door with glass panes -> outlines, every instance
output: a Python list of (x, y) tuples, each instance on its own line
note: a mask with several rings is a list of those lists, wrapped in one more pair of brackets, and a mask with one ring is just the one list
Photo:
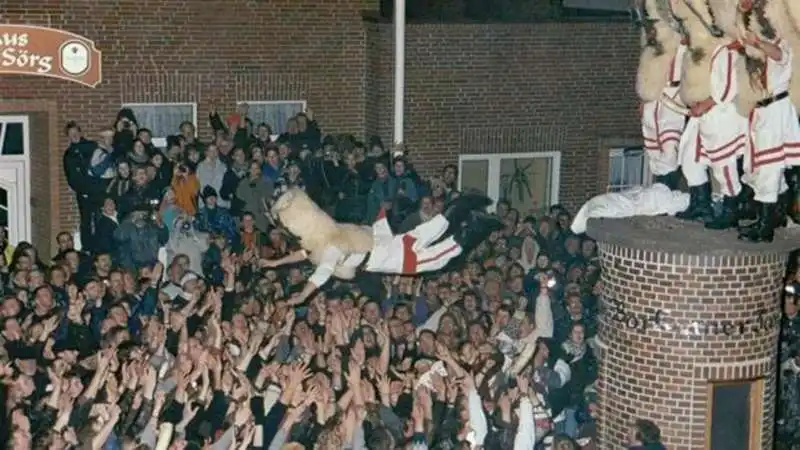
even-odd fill
[(8, 239), (13, 246), (22, 241), (30, 241), (31, 233), (30, 202), (30, 177), (29, 121), (27, 116), (5, 115), (0, 115), (0, 224), (6, 227)]

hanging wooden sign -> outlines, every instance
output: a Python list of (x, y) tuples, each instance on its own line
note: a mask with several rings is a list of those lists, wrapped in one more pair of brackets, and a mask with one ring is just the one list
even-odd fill
[(102, 55), (93, 42), (85, 37), (66, 31), (31, 25), (0, 24), (0, 75), (11, 74), (53, 77), (82, 84), (91, 87), (96, 87), (102, 80)]

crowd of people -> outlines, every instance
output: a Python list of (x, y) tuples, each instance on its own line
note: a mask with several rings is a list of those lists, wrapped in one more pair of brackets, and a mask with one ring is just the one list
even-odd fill
[[(298, 296), (312, 268), (304, 262), (277, 269), (272, 262), (298, 248), (298, 242), (268, 217), (269, 204), (290, 187), (304, 189), (318, 204), (340, 221), (369, 224), (380, 210), (387, 211), (393, 229), (406, 232), (442, 211), (456, 190), (457, 167), (446, 166), (438, 178), (422, 180), (400, 151), (388, 151), (376, 137), (365, 144), (347, 135), (325, 137), (309, 111), (292, 118), (286, 132), (273, 141), (269, 124), (253, 124), (245, 105), (224, 119), (214, 110), (209, 117), (214, 139), (201, 143), (193, 123), (184, 123), (163, 149), (154, 147), (151, 134), (129, 110), (121, 110), (112, 126), (87, 140), (78, 124), (68, 123), (64, 170), (79, 205), (81, 246), (77, 249), (71, 232), (57, 236), (58, 253), (50, 259), (29, 243), (3, 244), (0, 367), (0, 440), (13, 449), (353, 449), (595, 449), (596, 380), (600, 349), (594, 343), (602, 282), (595, 241), (570, 232), (571, 213), (556, 204), (545, 215), (516, 210), (501, 200), (494, 211), (506, 224), (457, 266), (433, 274), (415, 277), (362, 274), (350, 282), (336, 281), (306, 300)], [(794, 295), (786, 303), (783, 393), (797, 397), (798, 322)], [(659, 426), (643, 418), (631, 424), (630, 449), (662, 450)], [(797, 430), (799, 401), (782, 402), (784, 428)]]

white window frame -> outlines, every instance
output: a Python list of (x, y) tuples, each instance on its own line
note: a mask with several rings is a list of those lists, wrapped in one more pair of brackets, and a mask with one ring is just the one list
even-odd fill
[(548, 207), (559, 203), (560, 189), (561, 151), (544, 152), (488, 154), (465, 154), (459, 155), (458, 164), (459, 175), (458, 178), (458, 189), (462, 190), (462, 164), (466, 161), (488, 161), (487, 192), (487, 196), (494, 202), (490, 208), (493, 211), (497, 203), (501, 198), (501, 161), (505, 159), (527, 159), (540, 158), (551, 159), (551, 174), (550, 197)]
[[(653, 175), (650, 170), (649, 159), (648, 152), (643, 149), (645, 148), (634, 146), (630, 146), (626, 147), (617, 147), (610, 149), (609, 153), (608, 172), (606, 184), (606, 192), (617, 192), (620, 190), (628, 189), (636, 187), (648, 187), (652, 185), (653, 181)], [(640, 149), (643, 155), (642, 162), (643, 166), (641, 171), (642, 175), (642, 183), (637, 185), (631, 184), (615, 185), (611, 183), (612, 163), (615, 158), (622, 157), (624, 162), (624, 151), (634, 149)], [(625, 174), (625, 168), (623, 164), (622, 173)]]
[[(0, 172), (4, 173), (3, 178), (10, 178), (15, 180), (16, 186), (9, 186), (9, 209), (15, 202), (15, 212), (18, 216), (13, 218), (11, 214), (8, 215), (8, 239), (14, 246), (23, 241), (31, 242), (32, 237), (31, 174), (31, 149), (30, 145), (31, 133), (29, 115), (0, 115), (3, 122), (19, 123), (23, 124), (23, 141), (24, 155), (0, 155)], [(0, 132), (0, 144), (4, 143), (6, 129), (4, 126)], [(12, 192), (17, 194), (12, 199)], [(0, 185), (6, 183), (0, 181)], [(20, 186), (20, 179), (23, 179)]]
[[(195, 137), (197, 137), (198, 117), (198, 106), (196, 102), (154, 102), (150, 103), (144, 102), (146, 103), (123, 103), (122, 108), (151, 107), (188, 106), (192, 107), (193, 112), (191, 121), (195, 129)], [(166, 148), (168, 136), (151, 136), (152, 143), (157, 147), (162, 148)], [(152, 129), (145, 124), (140, 124), (144, 128)], [(179, 134), (179, 130), (175, 130), (174, 134)]]
[[(302, 111), (304, 114), (307, 110), (307, 100), (255, 100), (251, 101), (247, 100), (236, 101), (237, 108), (243, 104), (246, 104), (250, 106), (258, 105), (263, 106), (275, 105), (284, 104), (302, 104)], [(272, 141), (274, 141), (278, 138), (279, 134), (273, 134), (270, 136)], [(275, 124), (269, 124), (274, 128), (275, 128)], [(257, 123), (252, 124), (257, 127), (258, 123)]]

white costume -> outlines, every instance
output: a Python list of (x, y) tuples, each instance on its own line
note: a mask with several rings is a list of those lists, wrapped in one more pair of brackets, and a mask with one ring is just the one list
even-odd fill
[(594, 197), (584, 204), (576, 215), (571, 226), (572, 232), (578, 234), (585, 233), (588, 219), (593, 218), (622, 218), (636, 216), (655, 216), (664, 214), (673, 215), (684, 210), (689, 206), (690, 198), (689, 194), (678, 191), (671, 191), (667, 186), (658, 183), (648, 187), (637, 187), (626, 191), (602, 194)]
[(364, 264), (363, 271), (387, 274), (409, 275), (440, 270), (446, 266), (453, 258), (461, 255), (462, 249), (452, 236), (446, 238), (433, 245), (448, 229), (449, 223), (445, 217), (440, 214), (404, 234), (393, 235), (386, 216), (383, 210), (372, 227), (373, 233), (373, 247), (369, 253), (348, 253), (334, 246), (327, 246), (319, 259), (316, 270), (308, 280), (317, 286), (322, 286), (331, 278), (339, 265), (354, 271)]
[(740, 57), (734, 45), (718, 45), (711, 56), (711, 96), (716, 103), (711, 109), (699, 117), (690, 117), (680, 141), (679, 156), (683, 173), (690, 187), (703, 185), (708, 182), (707, 167), (711, 168), (712, 175), (718, 183), (724, 196), (731, 197), (737, 196), (741, 189), (737, 168), (737, 159), (744, 151), (746, 144), (746, 132), (747, 122), (745, 118), (738, 114), (735, 99), (737, 92), (737, 83), (735, 65)]
[(644, 147), (647, 152), (650, 171), (654, 176), (665, 175), (675, 171), (679, 167), (678, 154), (678, 146), (687, 117), (682, 113), (677, 111), (671, 106), (679, 102), (678, 95), (682, 70), (683, 61), (687, 49), (686, 45), (681, 44), (677, 48), (676, 52), (673, 56), (669, 68), (668, 81), (659, 99), (643, 103), (642, 110), (642, 130), (644, 141)]
[(755, 201), (762, 203), (777, 203), (778, 195), (788, 190), (783, 173), (785, 167), (800, 164), (800, 127), (797, 112), (788, 95), (789, 86), (792, 76), (792, 49), (783, 39), (777, 39), (774, 43), (780, 47), (782, 55), (781, 61), (775, 61), (768, 57), (764, 58), (765, 66), (762, 82), (769, 97), (761, 101), (750, 113), (748, 123), (748, 150), (745, 154), (744, 163), (745, 175), (742, 180), (754, 189)]
[[(317, 287), (322, 287), (332, 276), (342, 279), (353, 279), (359, 270), (386, 274), (409, 275), (440, 270), (465, 250), (452, 235), (439, 240), (448, 230), (450, 223), (441, 213), (406, 233), (393, 235), (383, 209), (372, 227), (336, 222), (312, 201), (304, 191), (292, 187), (276, 200), (271, 209), (272, 216), (277, 218), (288, 231), (299, 238), (303, 251), (302, 255), (317, 267), (308, 281)], [(470, 230), (480, 230), (479, 226)]]

